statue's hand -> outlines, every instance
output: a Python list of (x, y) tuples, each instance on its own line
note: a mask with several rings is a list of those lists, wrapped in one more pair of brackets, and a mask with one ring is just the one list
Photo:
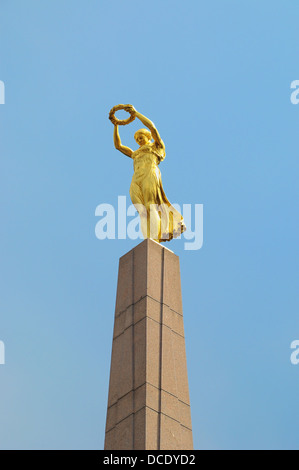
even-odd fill
[(137, 114), (136, 113), (136, 110), (133, 105), (127, 104), (129, 105), (125, 105), (124, 108), (124, 110), (128, 112), (133, 115)]

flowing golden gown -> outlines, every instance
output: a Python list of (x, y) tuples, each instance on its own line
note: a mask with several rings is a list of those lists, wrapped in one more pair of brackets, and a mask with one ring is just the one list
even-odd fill
[(156, 210), (154, 210), (153, 218), (159, 219), (158, 223), (159, 227), (156, 231), (155, 236), (150, 235), (154, 232), (145, 229), (143, 224), (141, 223), (143, 234), (145, 238), (153, 238), (160, 242), (168, 241), (178, 236), (186, 230), (182, 215), (173, 207), (167, 198), (163, 189), (160, 169), (158, 167), (159, 163), (165, 158), (165, 150), (155, 143), (149, 143), (141, 147), (132, 154), (134, 162), (134, 173), (130, 188), (130, 194), (132, 202), (140, 214), (141, 221), (145, 222), (144, 218), (148, 218), (145, 224), (146, 227), (148, 223), (150, 210), (149, 209), (151, 205), (156, 204)]

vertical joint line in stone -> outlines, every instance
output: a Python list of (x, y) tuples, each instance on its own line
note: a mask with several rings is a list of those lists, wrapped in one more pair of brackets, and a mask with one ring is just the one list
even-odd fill
[(133, 422), (133, 451), (135, 448), (135, 351), (134, 342), (135, 338), (134, 337), (135, 321), (134, 288), (134, 250), (132, 252), (132, 387), (133, 391), (132, 396), (132, 402), (133, 418), (132, 416)]
[(160, 311), (160, 340), (159, 363), (159, 406), (158, 429), (158, 443), (157, 450), (161, 450), (161, 419), (162, 399), (162, 353), (163, 355), (162, 346), (163, 321), (163, 313), (164, 291), (164, 268), (165, 258), (164, 254), (166, 250), (162, 249), (162, 253), (161, 274), (161, 288)]

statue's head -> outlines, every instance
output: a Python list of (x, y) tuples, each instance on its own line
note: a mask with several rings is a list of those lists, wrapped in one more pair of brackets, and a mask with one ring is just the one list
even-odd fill
[(137, 143), (141, 146), (145, 145), (151, 141), (152, 140), (152, 136), (150, 131), (147, 129), (139, 129), (134, 135), (134, 137)]

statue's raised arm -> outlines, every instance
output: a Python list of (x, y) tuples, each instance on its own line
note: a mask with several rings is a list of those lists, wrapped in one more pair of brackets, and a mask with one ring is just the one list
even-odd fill
[(152, 137), (155, 141), (156, 145), (165, 150), (165, 146), (163, 141), (160, 136), (158, 131), (153, 122), (149, 119), (136, 110), (132, 105), (126, 105), (126, 110), (136, 117), (150, 130)]
[(121, 152), (129, 157), (132, 157), (133, 151), (132, 149), (126, 146), (122, 145), (117, 124), (115, 124), (114, 129), (114, 142), (115, 148)]
[[(118, 126), (120, 125), (124, 125), (128, 124), (134, 120), (135, 118), (135, 110), (131, 112), (132, 105), (123, 105), (121, 104), (114, 107), (110, 110), (109, 117), (110, 121), (114, 124), (114, 136), (113, 134), (115, 148), (124, 154), (130, 157), (132, 157), (133, 151), (132, 149), (126, 146), (122, 145), (119, 133), (119, 129)], [(115, 117), (115, 112), (122, 109), (125, 110), (131, 114), (129, 118), (125, 120), (120, 120)]]

